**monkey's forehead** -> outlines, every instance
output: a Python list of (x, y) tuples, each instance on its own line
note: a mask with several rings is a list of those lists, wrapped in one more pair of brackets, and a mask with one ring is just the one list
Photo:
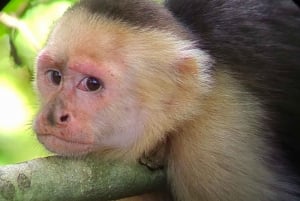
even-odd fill
[(58, 22), (51, 33), (46, 45), (44, 49), (49, 56), (58, 63), (68, 63), (73, 58), (89, 59), (101, 63), (117, 63), (123, 66), (135, 66), (140, 69), (146, 62), (150, 63), (154, 66), (159, 66), (166, 63), (172, 65), (178, 58), (178, 52), (182, 49), (189, 49), (185, 46), (192, 46), (191, 44), (182, 42), (172, 34), (162, 30), (132, 27), (125, 23), (98, 15), (91, 14), (85, 7), (66, 13)]
[[(144, 26), (134, 26), (124, 21), (110, 18), (104, 15), (92, 13), (85, 7), (78, 7), (78, 5), (65, 13), (63, 17), (59, 20), (50, 35), (46, 46), (53, 48), (53, 52), (57, 52), (57, 54), (62, 51), (69, 55), (70, 51), (80, 50), (86, 53), (91, 52), (91, 57), (98, 55), (102, 55), (106, 58), (112, 58), (110, 57), (104, 56), (108, 54), (114, 55), (118, 58), (124, 58), (124, 52), (127, 55), (134, 52), (141, 52), (141, 54), (146, 55), (161, 54), (162, 50), (168, 51), (173, 50), (172, 46), (181, 46), (179, 40), (183, 38), (177, 36), (176, 32)], [(144, 54), (147, 50), (149, 53)], [(168, 55), (171, 55), (169, 51)]]

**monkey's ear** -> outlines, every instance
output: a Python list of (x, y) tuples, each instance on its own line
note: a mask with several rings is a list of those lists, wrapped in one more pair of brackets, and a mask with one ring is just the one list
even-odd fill
[(176, 70), (180, 77), (187, 79), (189, 79), (192, 77), (196, 79), (197, 84), (204, 85), (210, 85), (212, 81), (211, 73), (211, 69), (214, 62), (213, 61), (211, 57), (205, 52), (200, 49), (193, 47), (191, 48), (185, 48), (180, 50), (179, 57), (178, 61), (176, 65)]
[(198, 74), (199, 72), (199, 68), (198, 66), (199, 64), (196, 58), (192, 57), (183, 57), (185, 58), (181, 58), (181, 60), (177, 63), (176, 68), (179, 74), (186, 75)]

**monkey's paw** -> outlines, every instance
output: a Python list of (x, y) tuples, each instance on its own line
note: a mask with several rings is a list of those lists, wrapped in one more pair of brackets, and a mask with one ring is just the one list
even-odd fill
[(164, 143), (161, 144), (155, 149), (150, 152), (151, 153), (146, 153), (139, 159), (139, 163), (146, 166), (151, 170), (155, 170), (164, 168), (165, 164), (166, 152), (166, 147)]

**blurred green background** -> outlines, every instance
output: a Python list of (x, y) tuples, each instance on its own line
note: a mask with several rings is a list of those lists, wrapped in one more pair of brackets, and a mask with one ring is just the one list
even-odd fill
[(10, 0), (0, 12), (0, 165), (20, 162), (38, 157), (50, 155), (38, 142), (32, 130), (32, 120), (38, 108), (38, 102), (33, 89), (34, 65), (35, 58), (37, 53), (41, 48), (47, 37), (49, 29), (55, 21), (75, 0), (26, 0)]

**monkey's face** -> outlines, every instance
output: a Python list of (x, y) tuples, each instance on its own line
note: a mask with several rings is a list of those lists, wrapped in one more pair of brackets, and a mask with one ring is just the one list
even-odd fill
[(136, 145), (135, 150), (143, 151), (150, 148), (165, 137), (165, 134), (176, 126), (176, 121), (186, 118), (195, 111), (191, 104), (198, 104), (197, 97), (205, 90), (208, 75), (198, 73), (206, 68), (201, 69), (198, 65), (206, 64), (206, 56), (201, 52), (193, 50), (192, 42), (180, 41), (172, 35), (158, 30), (138, 29), (121, 22), (95, 16), (83, 10), (74, 10), (64, 15), (64, 16), (52, 31), (45, 47), (40, 53), (37, 60), (36, 86), (41, 100), (41, 109), (36, 118), (34, 128), (40, 141), (51, 151), (65, 155), (79, 155), (94, 151), (106, 149), (129, 149)]
[(39, 141), (49, 150), (64, 155), (79, 155), (101, 149), (126, 148), (133, 144), (143, 132), (143, 115), (135, 95), (132, 91), (134, 78), (127, 79), (129, 72), (124, 63), (125, 58), (121, 56), (122, 38), (115, 39), (111, 33), (104, 33), (90, 28), (93, 26), (86, 27), (81, 22), (77, 22), (78, 27), (74, 24), (70, 27), (63, 23), (55, 28), (45, 47), (40, 53), (37, 60), (36, 86), (41, 100), (41, 109), (36, 118), (34, 125)]
[(62, 154), (79, 154), (89, 152), (99, 148), (126, 147), (133, 143), (137, 139), (135, 133), (142, 132), (138, 122), (141, 120), (137, 104), (134, 97), (129, 95), (127, 86), (122, 77), (123, 73), (119, 66), (120, 64), (91, 58), (82, 52), (67, 59), (60, 59), (54, 56), (51, 48), (47, 47), (40, 53), (37, 64), (37, 88), (40, 95), (42, 107), (35, 121), (35, 130), (38, 135), (38, 139), (50, 150)]

